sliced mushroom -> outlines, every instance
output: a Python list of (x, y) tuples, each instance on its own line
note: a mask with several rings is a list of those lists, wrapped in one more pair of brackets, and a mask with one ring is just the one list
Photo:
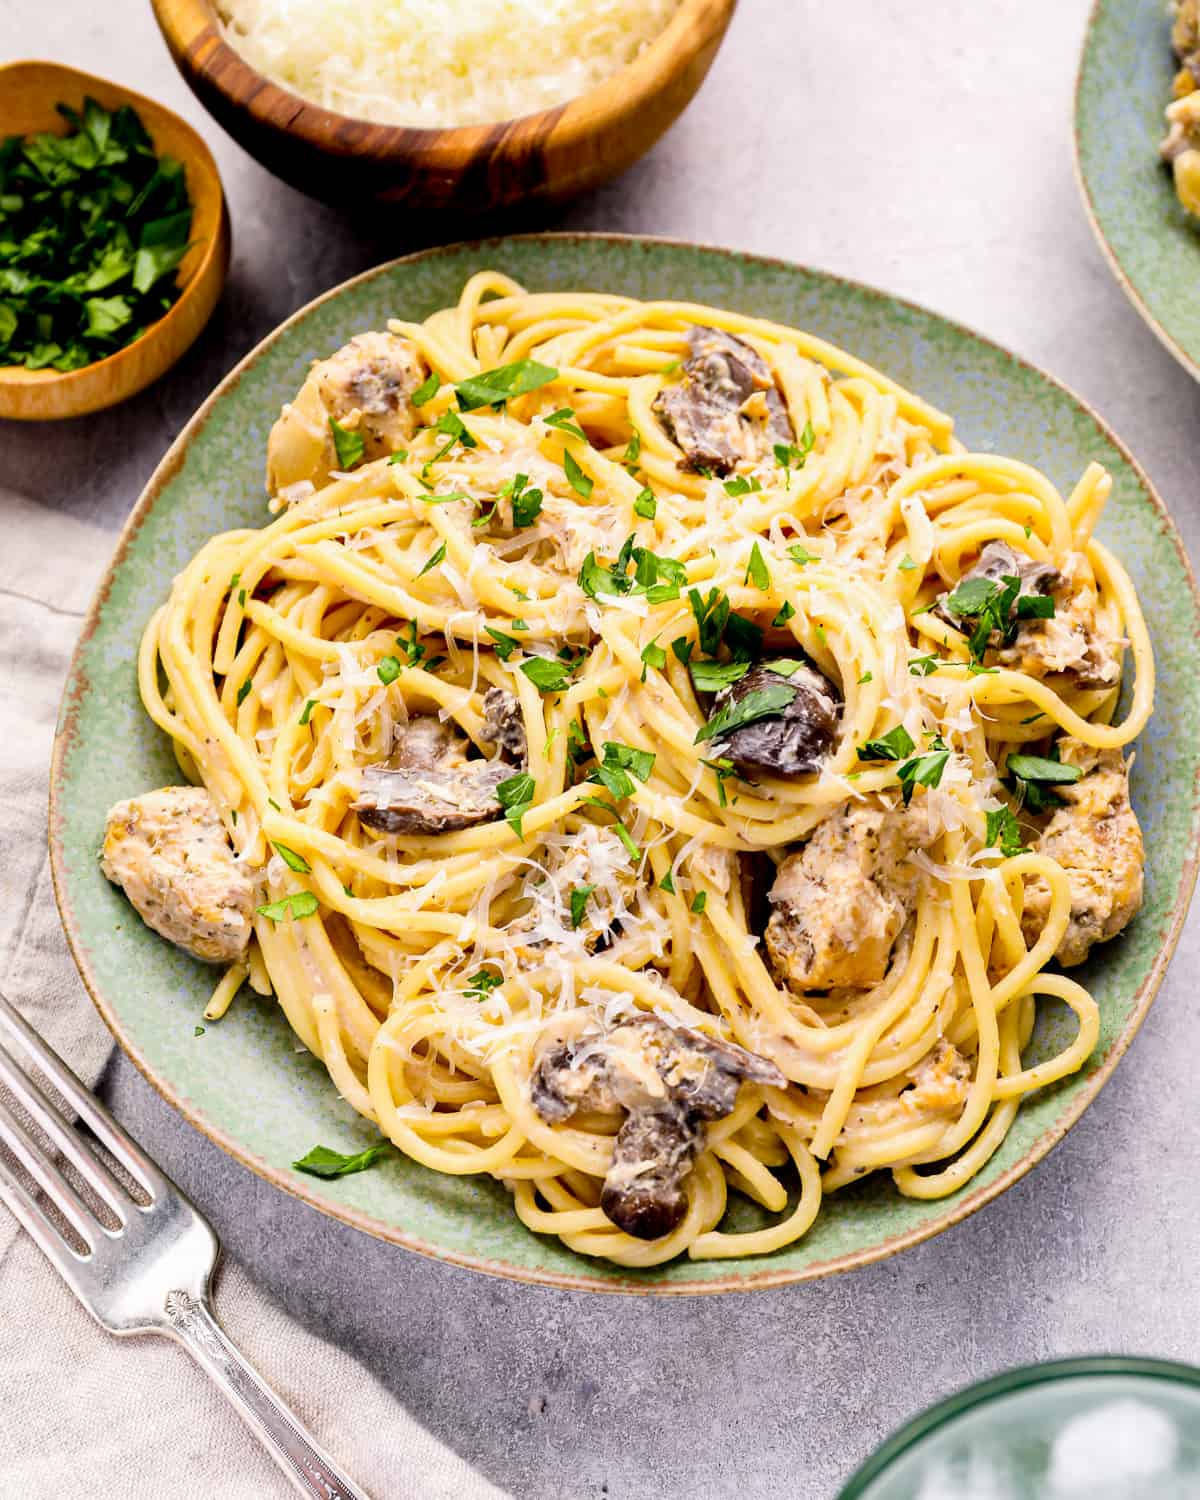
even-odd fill
[(548, 1049), (538, 1059), (531, 1082), (531, 1100), (540, 1117), (552, 1124), (564, 1123), (580, 1111), (613, 1114), (625, 1111), (602, 1192), (601, 1208), (615, 1225), (638, 1239), (655, 1239), (671, 1232), (687, 1213), (684, 1182), (705, 1142), (704, 1122), (725, 1118), (734, 1108), (742, 1082), (783, 1088), (787, 1080), (773, 1063), (733, 1044), (707, 1037), (694, 1029), (672, 1025), (653, 1015), (641, 1015), (618, 1025)]
[(211, 963), (230, 963), (244, 955), (252, 933), (254, 885), (243, 867), (238, 864), (210, 792), (199, 786), (168, 787), (118, 803), (109, 811), (100, 865), (105, 877), (122, 888), (147, 926), (196, 957)]
[(781, 684), (793, 688), (793, 696), (787, 707), (712, 739), (713, 754), (730, 760), (742, 775), (769, 774), (790, 778), (818, 771), (833, 744), (839, 720), (840, 700), (835, 688), (821, 673), (807, 666), (792, 667), (785, 675), (767, 663), (755, 667), (720, 692), (714, 701), (714, 711), (743, 702), (750, 693)]
[(499, 817), (502, 809), (495, 788), (513, 774), (509, 764), (467, 758), (468, 739), (456, 727), (431, 715), (414, 716), (396, 730), (392, 752), (387, 761), (364, 769), (358, 797), (353, 806), (363, 824), (389, 834), (438, 834), (461, 830)]
[[(1003, 541), (992, 541), (985, 546), (976, 565), (963, 575), (956, 587), (975, 579), (984, 579), (996, 583), (1006, 578), (1017, 577), (1021, 586), (1021, 593), (1049, 595), (1060, 580), (1058, 572), (1051, 564), (1020, 554)], [(946, 604), (950, 596), (945, 594), (931, 612), (958, 631), (969, 632), (973, 627), (973, 620), (955, 614)], [(996, 642), (1000, 638), (993, 632)]]
[(750, 345), (720, 330), (698, 324), (689, 330), (689, 358), (684, 362), (681, 380), (658, 393), (653, 408), (662, 417), (664, 426), (685, 455), (680, 467), (694, 471), (702, 469), (726, 476), (742, 461), (754, 462), (768, 454), (772, 444), (793, 442), (794, 430), (781, 395), (765, 361)]
[(413, 342), (390, 333), (372, 332), (356, 336), (329, 358), (315, 363), (294, 401), (285, 405), (268, 438), (267, 489), (272, 494), (305, 480), (320, 488), (339, 467), (328, 419), (363, 437), (365, 461), (381, 458), (404, 447), (416, 430), (418, 419), (410, 398), (428, 372)]
[[(1020, 579), (1022, 594), (1053, 595), (1056, 610), (1052, 617), (1021, 620), (1007, 645), (999, 632), (993, 631), (988, 648), (996, 665), (1010, 666), (1038, 678), (1061, 673), (1072, 677), (1078, 686), (1088, 688), (1111, 686), (1120, 680), (1122, 641), (1103, 625), (1097, 611), (1097, 594), (1090, 582), (1086, 560), (1078, 553), (1069, 554), (1060, 570), (1045, 562), (1023, 556), (1002, 542), (989, 543), (976, 566), (963, 579), (983, 577), (995, 582), (1009, 576)], [(972, 630), (975, 621), (956, 617), (946, 606), (946, 595), (933, 611), (956, 629), (965, 632)]]
[[(1079, 781), (1054, 788), (1066, 805), (1052, 816), (1037, 843), (1037, 850), (1058, 862), (1068, 874), (1071, 896), (1070, 919), (1054, 957), (1066, 967), (1083, 962), (1094, 943), (1107, 940), (1121, 932), (1143, 904), (1144, 847), (1140, 827), (1129, 800), (1128, 767), (1119, 749), (1097, 750), (1069, 737), (1058, 741), (1061, 760), (1084, 771)], [(1050, 908), (1050, 888), (1038, 878), (1027, 885), (1021, 925), (1027, 942), (1034, 943), (1041, 932)]]
[(527, 744), (524, 722), (518, 699), (504, 688), (492, 687), (486, 692), (483, 699), (484, 721), (480, 736), (486, 742), (497, 745), (501, 754), (514, 764), (524, 765), (527, 759)]

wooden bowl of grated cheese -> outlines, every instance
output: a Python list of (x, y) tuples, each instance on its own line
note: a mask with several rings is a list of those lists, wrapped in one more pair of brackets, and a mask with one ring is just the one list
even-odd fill
[(306, 193), (331, 201), (379, 201), (400, 206), (477, 214), (535, 199), (561, 200), (596, 187), (625, 169), (649, 149), (682, 112), (706, 76), (736, 7), (736, 0), (510, 0), (504, 7), (481, 7), (473, 0), (311, 0), (152, 0), (155, 15), (176, 64), (193, 90), (222, 125), (263, 165)]

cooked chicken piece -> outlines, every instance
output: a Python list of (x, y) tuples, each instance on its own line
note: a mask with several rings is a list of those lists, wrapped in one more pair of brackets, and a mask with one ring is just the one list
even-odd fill
[[(1120, 680), (1122, 639), (1113, 636), (1097, 617), (1097, 594), (1089, 581), (1086, 560), (1079, 554), (1070, 554), (1061, 571), (1045, 562), (1023, 556), (1003, 542), (988, 543), (977, 564), (960, 581), (958, 588), (969, 579), (986, 578), (996, 583), (1015, 576), (1021, 581), (1021, 595), (1051, 595), (1056, 603), (1053, 617), (1017, 620), (1009, 645), (998, 630), (991, 633), (987, 662), (1013, 668), (1039, 678), (1059, 673), (1071, 676), (1079, 686), (1089, 688), (1111, 686)], [(947, 594), (933, 612), (962, 632), (968, 633), (976, 626), (975, 616), (958, 617), (949, 606)]]
[(791, 701), (772, 714), (757, 719), (711, 741), (714, 755), (731, 760), (739, 773), (751, 777), (759, 773), (792, 777), (818, 771), (830, 750), (838, 724), (840, 699), (836, 689), (822, 674), (806, 666), (787, 662), (788, 670), (769, 662), (756, 666), (716, 695), (713, 712), (742, 702), (749, 694), (767, 689), (785, 687), (792, 689)]
[(540, 1117), (552, 1124), (564, 1123), (580, 1111), (627, 1115), (616, 1137), (612, 1163), (604, 1182), (600, 1207), (615, 1225), (639, 1239), (655, 1239), (672, 1232), (687, 1212), (683, 1184), (705, 1142), (704, 1122), (725, 1118), (734, 1108), (743, 1082), (784, 1088), (787, 1080), (774, 1064), (735, 1045), (647, 1014), (542, 1052), (531, 1079), (531, 1100)]
[(501, 688), (494, 687), (488, 689), (483, 698), (484, 720), (481, 737), (489, 743), (497, 745), (501, 754), (512, 763), (524, 765), (527, 759), (527, 748), (525, 728), (519, 703), (515, 695)]
[(689, 331), (689, 358), (684, 362), (681, 379), (658, 393), (653, 407), (663, 420), (664, 428), (684, 453), (680, 468), (694, 471), (704, 469), (719, 475), (729, 474), (739, 462), (755, 462), (769, 454), (774, 443), (792, 443), (795, 431), (767, 363), (751, 346), (727, 333), (699, 324)]
[(835, 988), (868, 988), (884, 979), (894, 944), (915, 904), (916, 873), (906, 856), (927, 837), (928, 825), (923, 812), (915, 808), (889, 810), (867, 804), (846, 804), (824, 818), (802, 850), (781, 862), (769, 898), (775, 909), (764, 932), (766, 946), (778, 977), (796, 993)]
[(165, 787), (117, 804), (108, 813), (100, 866), (107, 879), (120, 886), (144, 921), (161, 935), (205, 962), (229, 963), (244, 955), (252, 933), (255, 888), (245, 870), (237, 863), (226, 832), (209, 792), (201, 787)]
[(970, 1065), (952, 1044), (941, 1038), (927, 1056), (912, 1071), (913, 1086), (904, 1090), (900, 1096), (902, 1103), (913, 1111), (947, 1111), (957, 1109), (964, 1103), (968, 1093), (971, 1077)]
[[(1141, 907), (1143, 894), (1144, 848), (1139, 824), (1128, 797), (1128, 767), (1118, 749), (1096, 750), (1068, 737), (1058, 742), (1062, 762), (1080, 767), (1084, 774), (1079, 781), (1054, 787), (1066, 805), (1053, 815), (1037, 842), (1037, 850), (1058, 862), (1068, 874), (1072, 904), (1068, 925), (1054, 957), (1065, 967), (1083, 962), (1093, 944), (1119, 934)], [(1039, 878), (1026, 886), (1022, 926), (1026, 941), (1033, 944), (1041, 932), (1050, 908), (1050, 887)]]
[(389, 834), (437, 834), (461, 830), (499, 817), (502, 809), (495, 790), (514, 773), (508, 763), (467, 759), (468, 739), (455, 726), (432, 715), (413, 716), (396, 730), (392, 751), (386, 761), (363, 769), (359, 795), (352, 805), (363, 824)]
[(329, 481), (330, 472), (340, 470), (329, 419), (364, 439), (364, 461), (379, 459), (403, 448), (413, 435), (419, 422), (410, 397), (427, 376), (427, 368), (412, 341), (389, 333), (371, 332), (358, 335), (326, 360), (316, 362), (294, 401), (286, 405), (269, 434), (266, 485), (271, 495), (306, 479), (319, 488)]

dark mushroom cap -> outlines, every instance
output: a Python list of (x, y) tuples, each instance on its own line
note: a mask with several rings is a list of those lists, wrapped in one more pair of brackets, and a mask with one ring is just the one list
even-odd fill
[(770, 442), (791, 443), (794, 433), (786, 408), (765, 361), (750, 345), (720, 330), (698, 324), (689, 330), (689, 354), (679, 381), (660, 392), (653, 407), (685, 456), (682, 467), (693, 470), (707, 469), (720, 476), (730, 473), (739, 461), (762, 456), (754, 452), (753, 425), (740, 409), (753, 394), (763, 391), (767, 409), (766, 433)]
[(833, 744), (839, 722), (840, 698), (832, 683), (815, 669), (803, 665), (786, 675), (762, 663), (722, 690), (713, 702), (715, 711), (743, 700), (749, 693), (783, 683), (795, 689), (791, 702), (777, 713), (758, 719), (713, 740), (714, 753), (731, 761), (739, 773), (750, 776), (761, 774), (792, 777), (819, 771)]
[(438, 834), (461, 830), (499, 817), (502, 809), (495, 790), (499, 784), (513, 775), (511, 765), (472, 760), (455, 769), (393, 769), (383, 766), (370, 766), (363, 770), (360, 794), (353, 806), (362, 823), (388, 834)]
[[(541, 1054), (530, 1081), (531, 1101), (540, 1117), (553, 1124), (563, 1124), (579, 1111), (627, 1112), (614, 1144), (613, 1159), (602, 1191), (601, 1208), (616, 1225), (639, 1239), (658, 1238), (675, 1228), (687, 1210), (683, 1183), (704, 1143), (704, 1123), (730, 1114), (743, 1081), (782, 1088), (787, 1080), (772, 1062), (735, 1045), (644, 1013), (611, 1029), (551, 1047)], [(661, 1085), (648, 1087), (648, 1064)]]

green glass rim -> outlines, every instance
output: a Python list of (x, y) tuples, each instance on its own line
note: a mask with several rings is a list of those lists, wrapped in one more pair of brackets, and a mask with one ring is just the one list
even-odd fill
[(1097, 1355), (1073, 1357), (1014, 1368), (957, 1391), (916, 1415), (892, 1435), (851, 1475), (836, 1500), (861, 1500), (870, 1484), (884, 1475), (895, 1462), (932, 1433), (967, 1412), (994, 1399), (1041, 1384), (1081, 1377), (1134, 1376), (1200, 1387), (1200, 1368), (1174, 1361), (1135, 1356)]

